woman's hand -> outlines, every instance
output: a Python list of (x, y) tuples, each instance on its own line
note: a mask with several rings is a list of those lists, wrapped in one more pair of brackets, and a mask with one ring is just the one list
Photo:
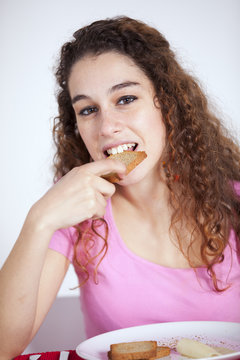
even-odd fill
[(53, 232), (60, 228), (64, 228), (75, 225), (87, 219), (101, 217), (104, 215), (107, 202), (106, 200), (114, 194), (115, 190), (115, 185), (100, 177), (111, 172), (116, 172), (123, 175), (126, 169), (121, 162), (110, 159), (105, 159), (74, 168), (64, 176), (37, 202), (33, 206), (30, 213), (36, 220), (41, 227), (47, 228)]

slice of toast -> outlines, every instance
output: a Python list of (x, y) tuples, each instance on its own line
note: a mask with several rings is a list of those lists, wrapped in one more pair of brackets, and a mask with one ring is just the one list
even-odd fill
[(119, 343), (110, 345), (110, 352), (111, 360), (133, 360), (148, 359), (154, 357), (156, 357), (157, 353), (157, 342), (155, 341), (136, 341), (138, 342)]
[[(157, 345), (156, 356), (145, 359), (140, 359), (143, 360), (154, 360), (167, 356), (171, 355), (170, 354), (171, 349), (169, 347), (163, 346), (158, 346)], [(111, 360), (112, 360), (112, 355), (111, 351), (108, 351), (108, 359)]]
[[(126, 165), (126, 175), (131, 172), (134, 168), (144, 160), (147, 156), (146, 152), (142, 151), (124, 151), (124, 152), (112, 155), (111, 155), (107, 158), (116, 159), (122, 162)], [(115, 173), (110, 173), (106, 175), (101, 176), (105, 179), (111, 182), (112, 183), (116, 183), (120, 181), (120, 180), (119, 176)]]
[(148, 358), (150, 359), (148, 360), (153, 360), (157, 359), (170, 355), (170, 353), (171, 349), (169, 347), (161, 346), (157, 346), (157, 353), (155, 357)]

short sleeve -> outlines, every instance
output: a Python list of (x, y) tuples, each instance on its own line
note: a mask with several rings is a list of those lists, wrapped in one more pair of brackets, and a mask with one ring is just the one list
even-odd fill
[(71, 262), (73, 261), (74, 249), (74, 240), (76, 236), (76, 232), (74, 228), (69, 228), (65, 229), (60, 229), (55, 232), (52, 237), (49, 244), (49, 248), (58, 252), (62, 254), (68, 258)]

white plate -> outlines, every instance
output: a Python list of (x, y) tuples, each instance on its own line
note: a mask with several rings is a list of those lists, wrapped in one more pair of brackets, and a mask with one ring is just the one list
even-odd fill
[[(84, 359), (91, 360), (107, 360), (107, 353), (110, 349), (110, 344), (122, 342), (134, 341), (155, 340), (157, 341), (159, 345), (174, 347), (177, 341), (183, 337), (196, 340), (212, 346), (229, 348), (231, 350), (236, 351), (233, 353), (214, 357), (214, 360), (227, 359), (240, 359), (240, 323), (205, 321), (190, 322), (172, 322), (146, 325), (122, 329), (105, 333), (91, 338), (78, 345), (76, 349), (77, 354)], [(162, 360), (171, 359), (171, 360), (190, 359), (179, 355), (175, 352), (171, 350), (171, 355), (167, 357), (162, 358)], [(205, 359), (213, 360), (213, 358), (205, 358)]]

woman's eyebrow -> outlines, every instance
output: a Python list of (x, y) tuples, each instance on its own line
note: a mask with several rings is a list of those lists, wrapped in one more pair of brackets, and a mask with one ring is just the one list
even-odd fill
[(83, 99), (89, 99), (91, 98), (85, 95), (77, 95), (75, 96), (71, 99), (71, 101), (72, 105), (78, 101), (82, 100)]
[(109, 93), (111, 93), (115, 91), (120, 90), (120, 89), (132, 86), (140, 85), (140, 83), (131, 81), (127, 81), (122, 83), (117, 84), (110, 88)]
[[(130, 81), (125, 81), (127, 82), (120, 83), (113, 86), (109, 89), (108, 93), (113, 93), (113, 92), (121, 89), (124, 88), (132, 86), (139, 86), (140, 84), (141, 83)], [(86, 95), (77, 95), (73, 97), (71, 101), (72, 103), (72, 105), (78, 101), (85, 99), (90, 99), (90, 97)]]

